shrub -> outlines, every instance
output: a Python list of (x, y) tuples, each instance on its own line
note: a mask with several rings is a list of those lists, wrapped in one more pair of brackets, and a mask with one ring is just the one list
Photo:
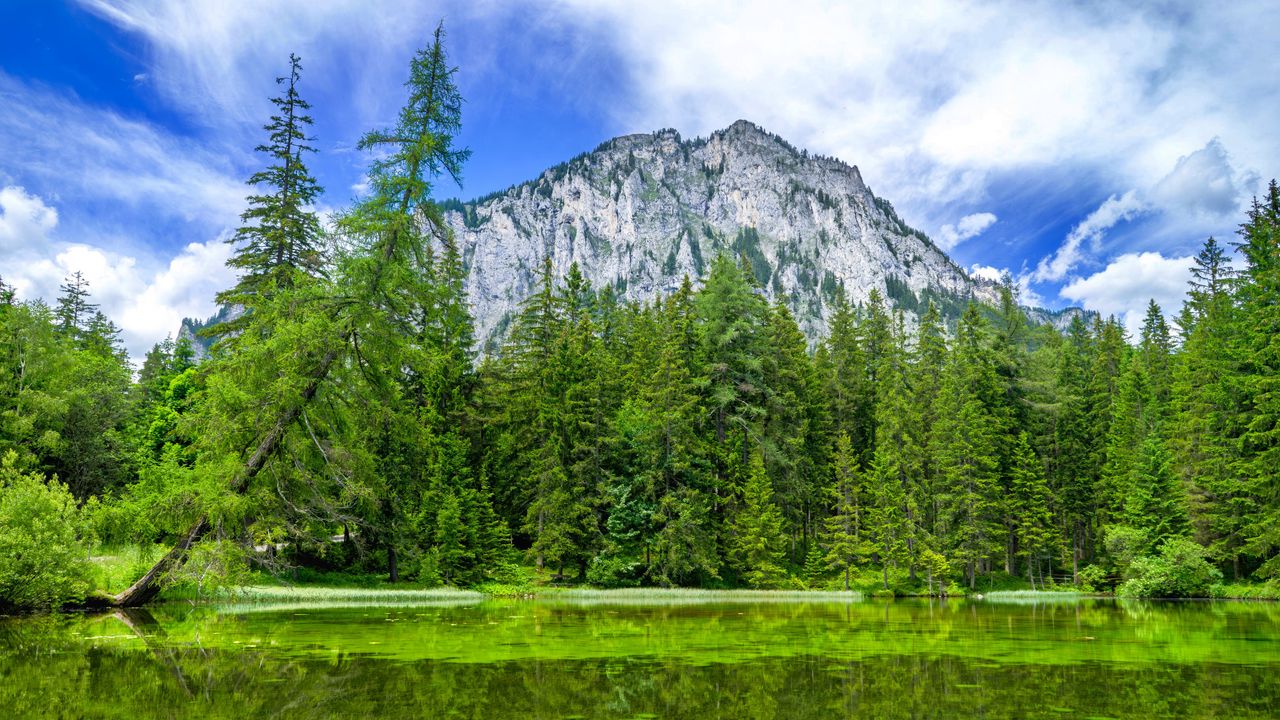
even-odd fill
[(1130, 579), (1120, 586), (1118, 594), (1129, 597), (1208, 597), (1212, 587), (1222, 581), (1222, 573), (1208, 561), (1205, 549), (1193, 541), (1183, 538), (1174, 538), (1165, 542), (1157, 557), (1145, 556), (1134, 559), (1129, 569)]
[(75, 500), (65, 485), (54, 479), (47, 482), (39, 473), (24, 474), (16, 468), (17, 454), (10, 450), (0, 461), (0, 604), (25, 609), (48, 609), (83, 600), (90, 587), (90, 564)]

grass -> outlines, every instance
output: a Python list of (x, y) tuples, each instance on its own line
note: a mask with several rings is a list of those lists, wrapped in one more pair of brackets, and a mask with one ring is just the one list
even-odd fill
[(169, 549), (165, 544), (118, 546), (104, 546), (94, 549), (94, 553), (90, 556), (91, 577), (94, 591), (109, 594), (116, 594), (126, 589), (155, 564)]
[(1212, 597), (1223, 599), (1261, 600), (1280, 600), (1280, 584), (1274, 583), (1234, 583), (1216, 586), (1210, 590)]
[(793, 603), (816, 602), (843, 602), (860, 601), (863, 597), (861, 593), (854, 591), (755, 590), (718, 590), (675, 588), (628, 588), (607, 590), (595, 589), (570, 589), (537, 593), (536, 598), (580, 604), (643, 604), (648, 605), (718, 603)]
[(1073, 603), (1090, 597), (1090, 595), (1073, 589), (1053, 590), (1029, 590), (1020, 590), (994, 591), (980, 595), (981, 599), (988, 602), (1009, 604)]
[(285, 601), (311, 603), (392, 602), (408, 603), (463, 600), (476, 601), (486, 598), (484, 594), (476, 591), (444, 587), (434, 588), (394, 588), (390, 587), (372, 588), (350, 587), (288, 586), (248, 585), (220, 591), (216, 597), (233, 599), (239, 602), (280, 602)]

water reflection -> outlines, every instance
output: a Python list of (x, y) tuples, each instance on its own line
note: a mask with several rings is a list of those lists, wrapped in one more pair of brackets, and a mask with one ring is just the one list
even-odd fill
[(892, 602), (635, 606), (524, 601), (430, 607), (242, 609), (178, 606), (94, 616), (52, 616), (0, 619), (0, 705), (13, 717), (587, 717), (591, 718), (1068, 717), (1275, 717), (1280, 710), (1280, 606), (1258, 603), (1127, 603), (1088, 601), (1068, 604), (1016, 605), (969, 602)]

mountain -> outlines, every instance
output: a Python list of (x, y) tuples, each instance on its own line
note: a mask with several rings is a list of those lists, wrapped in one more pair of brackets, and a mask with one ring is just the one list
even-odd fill
[(536, 179), (470, 202), (446, 201), (446, 219), (456, 233), (468, 272), (467, 288), (474, 312), (478, 339), (483, 343), (501, 335), (535, 287), (544, 256), (550, 256), (556, 275), (563, 275), (574, 261), (596, 288), (611, 284), (626, 298), (644, 301), (675, 290), (686, 275), (696, 281), (717, 252), (729, 252), (747, 259), (767, 296), (789, 292), (787, 301), (810, 340), (823, 336), (836, 294), (844, 290), (853, 303), (864, 301), (875, 287), (896, 306), (913, 312), (931, 299), (956, 316), (970, 298), (996, 301), (997, 285), (970, 276), (919, 231), (902, 222), (889, 202), (871, 193), (856, 167), (834, 158), (812, 155), (745, 120), (705, 137), (686, 141), (674, 130), (620, 137), (544, 172)]
[(197, 361), (205, 359), (208, 355), (215, 338), (200, 335), (201, 331), (218, 324), (233, 321), (243, 316), (245, 309), (241, 306), (219, 306), (217, 312), (212, 316), (204, 320), (192, 318), (184, 318), (178, 331), (177, 340), (186, 339), (191, 343)]

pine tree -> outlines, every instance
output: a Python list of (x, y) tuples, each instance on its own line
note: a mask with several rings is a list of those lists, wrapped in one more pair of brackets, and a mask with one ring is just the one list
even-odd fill
[(1230, 287), (1234, 273), (1222, 248), (1211, 236), (1195, 258), (1182, 327), (1183, 346), (1174, 361), (1169, 432), (1166, 443), (1174, 457), (1174, 470), (1189, 493), (1192, 518), (1198, 538), (1207, 543), (1213, 558), (1231, 565), (1234, 579), (1241, 579), (1245, 524), (1257, 509), (1254, 498), (1237, 478), (1234, 467), (1239, 454), (1236, 373), (1231, 341), (1236, 311)]
[(1182, 486), (1171, 470), (1168, 455), (1158, 436), (1153, 433), (1142, 442), (1134, 466), (1124, 509), (1124, 519), (1127, 525), (1142, 532), (1147, 544), (1143, 550), (1148, 553), (1157, 550), (1169, 539), (1185, 536), (1189, 527), (1185, 495)]
[(77, 270), (60, 286), (61, 295), (57, 298), (55, 313), (60, 331), (68, 337), (72, 338), (78, 343), (82, 343), (98, 310), (98, 306), (89, 301), (88, 283), (81, 272)]
[(936, 429), (939, 421), (939, 400), (943, 385), (943, 374), (947, 353), (940, 314), (936, 305), (930, 301), (929, 307), (921, 321), (913, 358), (911, 384), (911, 404), (917, 414), (916, 445), (919, 449), (919, 473), (921, 524), (924, 533), (930, 536), (935, 535), (939, 509), (938, 500), (942, 492), (940, 485), (941, 470), (934, 455)]
[(767, 352), (764, 365), (764, 381), (769, 390), (762, 432), (762, 447), (768, 474), (774, 480), (781, 508), (788, 525), (799, 534), (799, 544), (805, 548), (813, 538), (812, 516), (821, 499), (821, 483), (817, 469), (823, 462), (821, 444), (811, 442), (813, 408), (818, 392), (816, 378), (804, 337), (786, 305), (779, 299), (770, 308), (767, 331)]
[(1125, 499), (1129, 494), (1134, 470), (1138, 463), (1138, 453), (1147, 437), (1155, 428), (1155, 396), (1147, 371), (1148, 366), (1140, 354), (1135, 354), (1126, 365), (1126, 369), (1119, 379), (1106, 443), (1105, 462), (1094, 490), (1095, 520), (1104, 525), (1116, 521), (1122, 515)]
[(1045, 563), (1051, 562), (1057, 546), (1050, 506), (1050, 493), (1041, 464), (1032, 449), (1026, 432), (1021, 432), (1018, 436), (1012, 468), (1011, 496), (1009, 506), (1010, 513), (1016, 523), (1017, 546), (1026, 562), (1026, 571), (1028, 579), (1034, 590), (1037, 574), (1044, 585)]
[(1240, 373), (1239, 381), (1243, 404), (1240, 443), (1243, 456), (1238, 460), (1236, 473), (1248, 482), (1248, 493), (1262, 502), (1244, 531), (1247, 551), (1263, 561), (1256, 573), (1264, 577), (1280, 575), (1280, 505), (1273, 500), (1280, 495), (1280, 372), (1280, 305), (1275, 301), (1280, 295), (1280, 185), (1272, 179), (1264, 198), (1254, 200), (1246, 221), (1240, 228), (1241, 239), (1236, 245), (1246, 263), (1235, 286), (1240, 318), (1236, 327), (1234, 352)]
[(783, 518), (773, 499), (773, 489), (765, 472), (763, 463), (757, 455), (753, 455), (747, 480), (743, 490), (742, 506), (734, 519), (732, 530), (731, 557), (746, 583), (755, 588), (776, 587), (787, 575), (782, 565), (784, 552)]
[(848, 434), (854, 447), (860, 450), (870, 445), (870, 438), (862, 434), (870, 427), (871, 389), (867, 375), (867, 361), (858, 334), (857, 319), (844, 294), (836, 295), (828, 336), (824, 344), (826, 359), (823, 381), (832, 419), (832, 432)]
[(1170, 400), (1172, 376), (1170, 366), (1172, 350), (1172, 340), (1170, 330), (1159, 305), (1153, 299), (1149, 302), (1141, 333), (1138, 354), (1145, 374), (1150, 384), (1151, 401), (1153, 405), (1150, 409), (1152, 422), (1159, 423), (1165, 419)]
[(873, 516), (882, 561), (886, 566), (904, 562), (908, 567), (911, 579), (915, 579), (919, 555), (927, 541), (921, 526), (922, 515), (920, 505), (927, 504), (920, 482), (923, 451), (917, 444), (919, 433), (918, 409), (913, 406), (904, 336), (903, 317), (899, 314), (895, 329), (879, 353), (879, 364), (875, 373), (879, 390), (875, 417), (876, 439), (872, 468)]
[(700, 381), (717, 443), (726, 444), (732, 435), (737, 435), (744, 458), (758, 439), (767, 399), (763, 365), (766, 352), (765, 331), (768, 320), (768, 306), (753, 287), (748, 275), (726, 255), (720, 255), (714, 260), (702, 291), (698, 293), (696, 301), (701, 360), (705, 377)]
[(864, 526), (866, 512), (863, 503), (863, 479), (848, 433), (841, 433), (837, 439), (834, 466), (835, 481), (832, 491), (834, 502), (834, 513), (826, 519), (824, 539), (828, 550), (824, 560), (830, 568), (841, 571), (844, 577), (845, 590), (850, 590), (850, 576), (852, 568), (869, 555)]
[(944, 518), (940, 524), (947, 541), (948, 557), (962, 564), (970, 587), (974, 587), (977, 574), (983, 570), (988, 559), (1001, 548), (1003, 533), (998, 493), (998, 450), (994, 434), (998, 426), (991, 407), (997, 388), (995, 370), (985, 343), (986, 324), (971, 304), (960, 321), (945, 375), (935, 456), (943, 468), (942, 479), (946, 488)]
[[(227, 264), (241, 272), (236, 286), (217, 294), (218, 303), (254, 308), (276, 294), (304, 280), (322, 276), (324, 261), (321, 245), (321, 227), (313, 205), (323, 191), (309, 171), (303, 159), (305, 153), (316, 152), (307, 131), (314, 121), (307, 113), (311, 106), (298, 94), (301, 66), (300, 59), (291, 53), (289, 75), (276, 80), (285, 89), (282, 95), (271, 100), (277, 110), (264, 127), (269, 140), (255, 149), (269, 158), (269, 166), (251, 175), (247, 184), (264, 189), (264, 193), (248, 196), (248, 207), (241, 217), (243, 224), (227, 242), (238, 247)], [(215, 332), (225, 334), (244, 327), (248, 319), (215, 326)]]

